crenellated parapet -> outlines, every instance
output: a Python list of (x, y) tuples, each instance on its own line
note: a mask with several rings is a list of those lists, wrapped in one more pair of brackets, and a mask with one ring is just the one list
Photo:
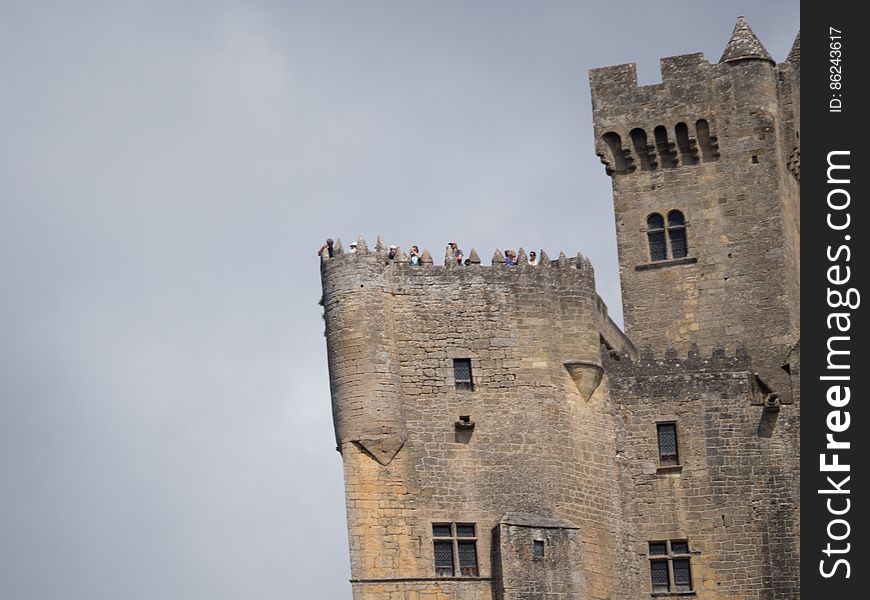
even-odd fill
[(752, 372), (752, 362), (749, 353), (745, 347), (739, 346), (730, 354), (722, 347), (715, 348), (710, 352), (701, 353), (694, 343), (687, 352), (671, 347), (657, 353), (649, 347), (642, 348), (634, 358), (629, 353), (610, 353), (604, 363), (605, 368), (610, 372), (631, 376), (655, 375), (681, 373)]
[(592, 69), (590, 73), (595, 127), (596, 151), (609, 175), (631, 173), (637, 171), (655, 171), (715, 162), (719, 159), (719, 107), (721, 100), (715, 81), (730, 73), (730, 67), (722, 64), (712, 65), (700, 53), (665, 58), (661, 60), (662, 83), (643, 86), (638, 85), (635, 63)]
[(342, 242), (339, 238), (334, 245), (334, 256), (330, 258), (325, 251), (321, 256), (322, 265), (326, 265), (349, 260), (351, 264), (378, 263), (399, 267), (421, 268), (425, 269), (491, 267), (523, 271), (540, 267), (548, 267), (565, 269), (569, 268), (587, 272), (594, 278), (594, 270), (588, 258), (578, 252), (575, 256), (569, 257), (562, 251), (556, 259), (551, 259), (543, 249), (539, 250), (537, 264), (529, 264), (527, 252), (521, 246), (517, 252), (518, 264), (508, 265), (505, 261), (505, 256), (499, 248), (495, 250), (489, 265), (483, 265), (476, 249), (472, 248), (462, 264), (457, 263), (453, 255), (446, 251), (443, 265), (436, 265), (428, 248), (419, 253), (420, 260), (417, 264), (413, 264), (408, 253), (399, 245), (387, 247), (379, 237), (374, 249), (369, 249), (364, 239), (359, 237), (354, 251), (345, 250)]
[(733, 152), (743, 145), (726, 139), (738, 120), (747, 120), (750, 137), (773, 133), (779, 100), (777, 92), (778, 79), (790, 79), (795, 60), (793, 51), (784, 65), (777, 65), (752, 31), (744, 18), (740, 17), (719, 62), (711, 65), (700, 52), (661, 59), (661, 83), (642, 86), (638, 84), (636, 65), (632, 63), (593, 69), (589, 72), (595, 130), (595, 150), (610, 176), (645, 171), (657, 171), (717, 162), (720, 157), (720, 143)]
[(594, 269), (590, 260), (579, 252), (570, 258), (562, 251), (552, 260), (542, 248), (537, 254), (537, 265), (529, 264), (525, 250), (521, 247), (517, 251), (518, 265), (506, 265), (502, 250), (496, 249), (489, 265), (483, 265), (475, 248), (468, 253), (467, 264), (458, 265), (449, 254), (445, 256), (444, 265), (435, 265), (428, 250), (421, 251), (419, 263), (413, 264), (404, 250), (396, 245), (393, 254), (380, 238), (372, 250), (361, 236), (356, 242), (356, 252), (346, 251), (340, 239), (335, 243), (333, 259), (324, 254), (321, 259), (324, 290), (346, 288), (357, 292), (357, 286), (366, 286), (365, 280), (376, 281), (379, 289), (402, 289), (404, 280), (418, 282), (428, 277), (437, 285), (454, 281), (472, 285), (484, 284), (488, 282), (510, 285), (517, 280), (537, 282), (532, 285), (544, 285), (555, 290), (585, 289), (592, 292), (594, 300), (592, 313), (595, 327), (609, 352), (625, 353), (633, 357), (637, 356), (637, 349), (621, 329), (610, 317), (606, 303), (595, 291)]

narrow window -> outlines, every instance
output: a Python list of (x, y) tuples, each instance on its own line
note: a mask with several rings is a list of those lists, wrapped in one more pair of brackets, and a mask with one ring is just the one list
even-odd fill
[(653, 592), (666, 592), (670, 590), (670, 584), (668, 564), (668, 560), (653, 560), (650, 564), (651, 568), (652, 586)]
[(662, 216), (658, 213), (654, 213), (647, 218), (647, 232), (649, 247), (649, 255), (651, 261), (657, 261), (666, 260), (667, 256), (666, 248), (664, 220)]
[(434, 543), (435, 567), (437, 577), (454, 577), (453, 556), (453, 545), (452, 541), (440, 541), (436, 540)]
[(692, 589), (690, 562), (688, 558), (684, 559), (677, 559), (673, 559), (674, 581), (675, 591), (681, 592), (686, 591), (691, 591)]
[(453, 359), (455, 386), (457, 390), (464, 390), (473, 391), (473, 384), (471, 364), (471, 359)]
[(659, 461), (661, 465), (666, 466), (679, 464), (676, 427), (676, 423), (658, 423), (657, 429), (659, 456)]
[(478, 574), (476, 548), (476, 541), (459, 541), (457, 544), (461, 576), (467, 576), (476, 577)]
[(453, 577), (457, 575), (455, 564), (459, 565), (459, 576), (468, 577), (474, 577), (478, 576), (476, 544), (476, 529), (474, 524), (452, 523), (435, 523), (433, 527), (434, 557), (436, 577)]
[(687, 257), (687, 247), (685, 220), (683, 213), (677, 210), (673, 210), (668, 215), (668, 236), (670, 244), (671, 254), (672, 259)]
[(435, 569), (437, 577), (453, 577), (455, 573), (454, 569), (453, 554), (453, 546), (452, 525), (448, 523), (444, 524), (433, 524), (434, 552)]
[(539, 540), (533, 540), (533, 556), (538, 558), (545, 557), (545, 546), (543, 541)]

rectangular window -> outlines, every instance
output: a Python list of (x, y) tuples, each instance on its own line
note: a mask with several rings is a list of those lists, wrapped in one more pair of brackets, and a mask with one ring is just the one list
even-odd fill
[(458, 575), (464, 577), (478, 577), (478, 567), (476, 547), (477, 538), (475, 524), (461, 523), (434, 523), (433, 531), (435, 571), (437, 577), (453, 577), (457, 575), (455, 564), (459, 566)]
[(689, 563), (689, 559), (673, 559), (674, 583), (676, 591), (692, 591), (691, 572)]
[(654, 556), (667, 555), (667, 542), (649, 542), (649, 554)]
[(659, 423), (657, 426), (657, 433), (660, 465), (667, 466), (679, 464), (676, 423)]
[(448, 524), (433, 524), (433, 537), (446, 537), (448, 538), (452, 537), (451, 524), (447, 523)]
[(658, 560), (656, 561), (651, 561), (651, 566), (652, 586), (653, 592), (666, 592), (670, 590), (670, 583), (668, 565), (668, 560)]
[(533, 556), (539, 558), (545, 556), (545, 546), (543, 541), (539, 540), (533, 540)]
[(671, 255), (674, 259), (686, 257), (687, 253), (686, 232), (685, 228), (670, 228), (668, 231), (670, 239), (671, 249)]
[(458, 541), (457, 546), (461, 576), (478, 576), (476, 546), (476, 541)]
[(436, 540), (434, 543), (435, 568), (437, 577), (454, 577), (453, 554), (453, 541), (442, 541)]
[(650, 261), (659, 261), (667, 259), (666, 249), (665, 234), (663, 230), (651, 231), (648, 234), (650, 257)]
[(688, 542), (684, 540), (671, 540), (662, 542), (649, 542), (649, 552), (652, 589), (653, 593), (666, 592), (692, 592), (692, 582)]
[(473, 391), (473, 384), (471, 363), (471, 359), (454, 359), (453, 362), (455, 386), (457, 390), (464, 390)]

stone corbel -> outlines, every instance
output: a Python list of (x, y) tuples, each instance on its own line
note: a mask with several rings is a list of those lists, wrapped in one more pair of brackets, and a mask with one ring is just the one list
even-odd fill
[(574, 360), (572, 361), (565, 361), (563, 364), (574, 382), (578, 392), (585, 401), (588, 401), (600, 384), (603, 376), (603, 369), (602, 365), (596, 362), (585, 360)]

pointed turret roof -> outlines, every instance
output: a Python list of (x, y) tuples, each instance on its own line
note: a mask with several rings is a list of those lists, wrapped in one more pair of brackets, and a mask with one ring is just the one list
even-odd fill
[(799, 69), (800, 65), (800, 30), (796, 37), (792, 47), (788, 55), (786, 61), (796, 65)]
[(774, 64), (774, 62), (770, 55), (749, 26), (745, 18), (741, 15), (737, 21), (731, 37), (727, 45), (719, 62), (732, 62), (749, 59), (757, 59), (766, 60)]

